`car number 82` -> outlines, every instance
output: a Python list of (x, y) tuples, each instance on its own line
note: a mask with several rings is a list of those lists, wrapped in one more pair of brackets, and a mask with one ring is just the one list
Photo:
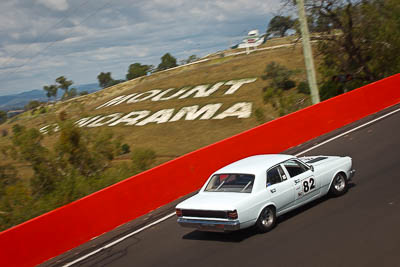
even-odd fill
[(303, 191), (305, 194), (315, 189), (315, 182), (314, 178), (310, 177), (305, 179), (304, 179), (302, 183), (303, 189)]

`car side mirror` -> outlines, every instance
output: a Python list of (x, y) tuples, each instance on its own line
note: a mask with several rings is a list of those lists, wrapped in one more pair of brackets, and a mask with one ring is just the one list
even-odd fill
[(314, 168), (311, 164), (310, 167), (312, 171), (313, 172), (314, 172)]

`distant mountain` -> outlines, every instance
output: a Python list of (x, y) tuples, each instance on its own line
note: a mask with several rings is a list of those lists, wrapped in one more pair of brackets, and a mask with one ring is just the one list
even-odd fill
[[(44, 90), (35, 89), (33, 90), (17, 94), (10, 95), (0, 96), (0, 110), (9, 111), (7, 110), (21, 109), (27, 104), (31, 101), (34, 100), (46, 102), (48, 99)], [(91, 84), (87, 84), (72, 86), (72, 88), (76, 88), (78, 92), (86, 91), (90, 93), (97, 91), (100, 89), (97, 83), (93, 83)], [(62, 89), (59, 92), (59, 97), (61, 97)]]

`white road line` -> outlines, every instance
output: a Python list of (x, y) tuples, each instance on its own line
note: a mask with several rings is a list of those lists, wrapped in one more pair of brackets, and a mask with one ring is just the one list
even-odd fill
[(175, 215), (175, 212), (161, 218), (160, 219), (149, 224), (141, 228), (110, 243), (96, 250), (71, 262), (64, 265), (64, 267), (72, 266), (72, 265), (81, 261), (103, 250), (113, 246), (118, 243), (119, 243), (128, 238), (141, 232), (146, 229), (163, 221)]
[[(163, 217), (137, 230), (110, 243), (75, 260), (71, 262), (64, 265), (64, 267), (72, 266), (72, 265), (77, 263), (93, 255), (98, 253), (103, 250), (113, 246), (118, 243), (119, 243), (128, 238), (141, 232), (146, 229), (150, 228), (150, 227), (162, 222), (175, 215), (175, 212)], [(345, 135), (375, 122), (393, 114), (400, 111), (400, 108), (379, 117), (375, 119), (345, 132), (329, 139), (323, 142), (294, 155), (298, 156), (307, 152), (323, 145), (341, 137)]]
[(393, 111), (379, 117), (375, 119), (361, 125), (345, 132), (329, 139), (323, 142), (305, 150), (295, 155), (296, 157), (312, 150), (318, 147), (330, 142), (343, 136), (347, 134), (357, 130), (375, 122), (393, 114), (400, 111), (400, 108)]

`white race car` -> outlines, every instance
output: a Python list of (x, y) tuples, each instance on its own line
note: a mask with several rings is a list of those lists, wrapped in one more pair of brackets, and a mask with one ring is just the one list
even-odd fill
[(325, 156), (307, 157), (297, 158), (291, 155), (275, 154), (268, 155), (257, 155), (242, 159), (214, 172), (197, 194), (180, 203), (176, 207), (177, 222), (184, 227), (190, 227), (205, 231), (232, 231), (249, 227), (254, 225), (262, 232), (267, 232), (275, 226), (277, 217), (304, 204), (320, 197), (328, 193), (337, 196), (344, 194), (348, 188), (348, 183), (356, 171), (352, 169), (352, 161), (351, 157)]

